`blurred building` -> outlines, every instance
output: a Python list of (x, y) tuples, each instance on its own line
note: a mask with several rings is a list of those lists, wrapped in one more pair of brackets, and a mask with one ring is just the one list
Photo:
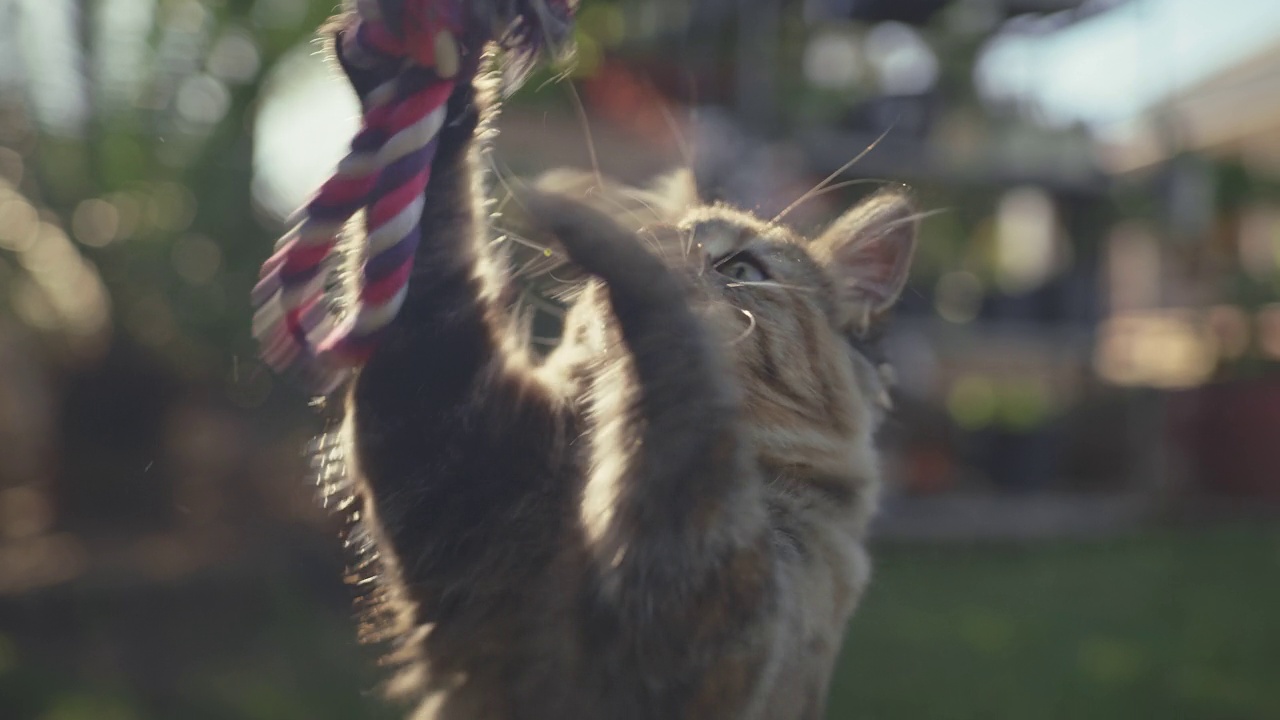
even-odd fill
[[(561, 138), (543, 154), (524, 153), (523, 162), (538, 168), (577, 158), (634, 181), (692, 154), (704, 192), (773, 215), (831, 174), (836, 185), (788, 211), (788, 222), (810, 228), (883, 180), (910, 182), (929, 210), (919, 264), (890, 341), (901, 377), (899, 412), (888, 430), (901, 497), (890, 504), (885, 528), (926, 533), (953, 526), (955, 532), (1049, 533), (1123, 528), (1207, 493), (1258, 492), (1277, 481), (1229, 480), (1241, 474), (1280, 478), (1280, 464), (1251, 452), (1253, 471), (1229, 471), (1194, 447), (1204, 394), (1235, 381), (1240, 366), (1266, 367), (1275, 290), (1255, 289), (1252, 309), (1236, 305), (1229, 286), (1248, 276), (1274, 278), (1273, 213), (1266, 205), (1241, 209), (1226, 195), (1259, 198), (1259, 178), (1274, 176), (1275, 106), (1268, 91), (1276, 74), (1275, 32), (1270, 46), (1133, 108), (1126, 123), (1090, 124), (1047, 116), (1030, 78), (1054, 76), (1034, 47), (1130, 31), (1143, 6), (1113, 2), (891, 2), (812, 0), (802, 3), (753, 3), (751, 14), (732, 2), (704, 3), (688, 14), (661, 2), (600, 6), (584, 18), (589, 50), (581, 76), (597, 157), (586, 157), (582, 121), (567, 115), (557, 132), (540, 107), (536, 129), (516, 119), (512, 155), (536, 134)], [(1268, 427), (1266, 410), (1251, 410), (1256, 423)], [(1157, 7), (1152, 23), (1170, 23)]]
[[(1280, 145), (1280, 4), (1267, 0), (1228, 3), (1110, 0), (584, 0), (571, 86), (544, 69), (509, 100), (502, 117), (494, 174), (524, 176), (567, 163), (639, 183), (678, 164), (693, 165), (707, 199), (725, 199), (809, 231), (886, 182), (909, 182), (925, 212), (919, 256), (886, 347), (898, 370), (897, 408), (884, 431), (892, 484), (879, 533), (937, 540), (1103, 535), (1174, 514), (1224, 508), (1234, 515), (1280, 501)], [(347, 664), (324, 675), (324, 653), (353, 653), (336, 536), (315, 505), (301, 448), (320, 423), (300, 392), (256, 363), (247, 294), (286, 217), (327, 175), (354, 131), (357, 103), (315, 50), (313, 31), (335, 7), (335, 0), (20, 0), (0, 5), (0, 716), (129, 718), (90, 693), (77, 710), (40, 712), (66, 687), (126, 686), (159, 717), (353, 717), (366, 711)], [(291, 584), (328, 603), (342, 642), (317, 639), (283, 588)], [(1168, 684), (1220, 694), (1233, 709), (1240, 686), (1191, 667)], [(1099, 664), (1123, 671), (1136, 661), (1104, 637)], [(238, 713), (216, 703), (243, 691), (268, 710)], [(291, 681), (312, 706), (291, 712), (276, 702)], [(896, 617), (914, 632), (926, 624), (909, 614)], [(200, 671), (206, 655), (230, 666)], [(901, 668), (920, 659), (910, 641)], [(1045, 688), (1066, 688), (1055, 669)], [(250, 654), (278, 666), (245, 665)]]
[[(693, 164), (707, 199), (726, 199), (809, 230), (884, 182), (910, 182), (927, 213), (920, 255), (889, 346), (900, 373), (899, 410), (886, 432), (896, 483), (885, 527), (942, 527), (960, 517), (959, 534), (1030, 516), (1042, 532), (1133, 523), (1189, 492), (1274, 494), (1275, 462), (1217, 439), (1196, 450), (1206, 419), (1244, 413), (1265, 425), (1272, 404), (1239, 408), (1195, 389), (1244, 383), (1243, 395), (1260, 398), (1280, 356), (1280, 306), (1276, 287), (1279, 46), (1272, 43), (1160, 99), (1121, 132), (1055, 117), (1028, 90), (1041, 63), (1029, 49), (1111, 19), (1134, 4), (1093, 0), (860, 0), (594, 2), (581, 8), (575, 80), (581, 96), (536, 77), (507, 106), (497, 155), (502, 173), (531, 174), (559, 164), (598, 165), (607, 173), (636, 183), (680, 163)], [(0, 468), (3, 516), (46, 518), (9, 535), (132, 533), (146, 527), (129, 567), (198, 567), (213, 564), (227, 537), (271, 534), (282, 521), (312, 523), (296, 447), (306, 433), (301, 399), (254, 362), (244, 298), (263, 253), (287, 214), (321, 178), (350, 135), (353, 99), (316, 56), (307, 38), (332, 6), (294, 2), (215, 4), (191, 0), (154, 7), (109, 2), (90, 14), (71, 2), (5, 6), (0, 134), (0, 309), (0, 362), (11, 368), (0, 407), (0, 436), (27, 447)], [(81, 553), (66, 567), (107, 576), (120, 566)], [(1223, 471), (1220, 457), (1251, 457), (1254, 470)], [(254, 532), (225, 532), (248, 515)]]

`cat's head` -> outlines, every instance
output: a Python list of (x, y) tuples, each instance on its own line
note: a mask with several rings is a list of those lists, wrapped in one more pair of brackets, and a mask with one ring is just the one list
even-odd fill
[[(888, 399), (887, 368), (870, 346), (904, 287), (915, 246), (918, 216), (905, 189), (884, 190), (854, 206), (813, 238), (803, 237), (785, 227), (723, 205), (700, 205), (688, 174), (669, 176), (648, 191), (599, 184), (593, 176), (561, 172), (540, 185), (594, 206), (640, 238), (666, 265), (688, 279), (689, 299), (723, 347), (745, 402), (747, 425), (768, 460), (782, 464), (808, 462), (827, 454), (834, 465), (868, 439)], [(591, 333), (605, 304), (599, 287), (584, 294), (568, 316), (566, 338)]]

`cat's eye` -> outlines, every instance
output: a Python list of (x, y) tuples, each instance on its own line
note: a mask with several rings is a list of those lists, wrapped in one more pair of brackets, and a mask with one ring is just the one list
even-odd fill
[(738, 252), (715, 264), (716, 271), (731, 279), (741, 282), (757, 282), (767, 280), (769, 276), (763, 264), (755, 257), (747, 252)]

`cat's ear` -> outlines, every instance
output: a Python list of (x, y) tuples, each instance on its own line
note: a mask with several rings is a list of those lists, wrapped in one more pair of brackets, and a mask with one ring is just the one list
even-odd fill
[(658, 176), (649, 183), (649, 190), (656, 199), (666, 217), (676, 221), (690, 210), (701, 204), (699, 198), (694, 171), (683, 168)]
[(918, 215), (909, 196), (900, 190), (880, 192), (855, 206), (834, 222), (813, 244), (814, 255), (824, 264), (837, 286), (842, 322), (851, 329), (863, 331), (894, 305), (902, 291), (907, 279), (917, 240)]

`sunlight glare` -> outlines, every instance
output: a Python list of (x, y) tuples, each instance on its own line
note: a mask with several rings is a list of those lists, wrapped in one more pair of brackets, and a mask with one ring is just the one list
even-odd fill
[(253, 193), (256, 201), (274, 217), (283, 220), (304, 204), (332, 172), (359, 126), (359, 106), (354, 94), (335, 70), (331, 69), (309, 44), (290, 52), (272, 72), (267, 85), (266, 96), (256, 118)]

